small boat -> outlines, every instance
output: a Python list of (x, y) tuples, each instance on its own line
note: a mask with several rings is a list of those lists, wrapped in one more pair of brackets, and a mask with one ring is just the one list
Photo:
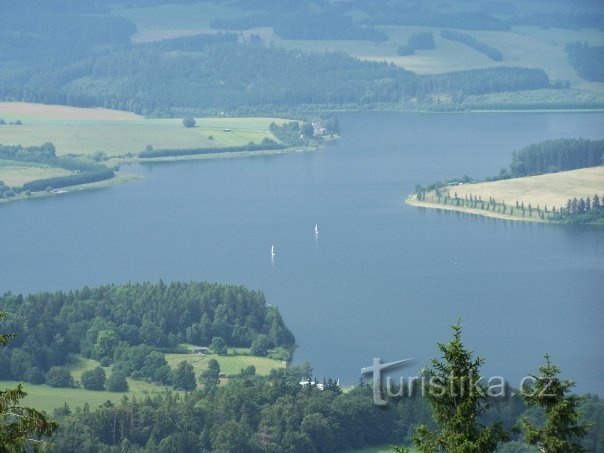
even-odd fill
[(271, 256), (274, 257), (275, 255), (275, 248), (273, 244), (271, 247)]
[(319, 234), (318, 228), (318, 224), (315, 224), (314, 229), (314, 234), (317, 235)]

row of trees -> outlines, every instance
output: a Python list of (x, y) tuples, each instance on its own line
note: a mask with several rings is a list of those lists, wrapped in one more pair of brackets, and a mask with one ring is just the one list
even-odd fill
[(494, 61), (503, 61), (503, 54), (498, 50), (478, 40), (471, 35), (457, 31), (444, 29), (440, 31), (441, 38), (462, 43), (475, 50), (486, 55), (490, 59)]
[(554, 215), (554, 220), (564, 223), (602, 223), (604, 218), (604, 207), (601, 203), (601, 199), (596, 193), (591, 200), (590, 197), (582, 198), (574, 198), (567, 201), (566, 206)]
[(278, 348), (284, 360), (289, 360), (294, 348), (294, 337), (284, 324), (277, 308), (266, 304), (263, 294), (240, 287), (196, 282), (175, 282), (167, 286), (161, 282), (157, 284), (108, 285), (95, 288), (84, 287), (80, 291), (32, 294), (26, 297), (9, 293), (0, 298), (0, 306), (11, 312), (11, 316), (3, 321), (0, 328), (19, 334), (14, 341), (0, 352), (0, 379), (31, 380), (33, 376), (43, 375), (53, 367), (65, 365), (69, 354), (74, 353), (100, 361), (103, 366), (114, 364), (113, 368), (129, 376), (168, 385), (172, 383), (171, 371), (165, 359), (165, 351), (185, 352), (179, 345), (184, 342), (208, 346), (217, 336), (230, 346), (250, 347), (260, 335), (270, 348)]
[(157, 149), (149, 148), (138, 153), (138, 157), (143, 158), (153, 158), (164, 157), (183, 156), (209, 154), (244, 152), (248, 151), (252, 152), (255, 151), (278, 150), (285, 149), (285, 145), (265, 137), (261, 143), (257, 143), (251, 142), (246, 145), (240, 146), (222, 146), (198, 148), (168, 149)]

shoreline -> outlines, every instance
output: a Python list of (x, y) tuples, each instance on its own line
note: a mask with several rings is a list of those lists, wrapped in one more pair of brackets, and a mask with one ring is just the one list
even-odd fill
[(415, 195), (411, 195), (405, 200), (405, 204), (417, 207), (424, 208), (459, 212), (486, 217), (522, 222), (532, 222), (539, 223), (556, 224), (556, 222), (534, 218), (526, 218), (505, 214), (473, 208), (445, 205), (437, 203), (418, 201)]
[(123, 158), (118, 157), (109, 159), (105, 162), (110, 165), (127, 165), (139, 163), (170, 162), (185, 161), (207, 159), (220, 159), (237, 158), (261, 156), (269, 156), (283, 154), (287, 154), (299, 152), (313, 152), (318, 150), (321, 146), (308, 146), (306, 147), (292, 147), (283, 149), (273, 150), (243, 151), (220, 153), (215, 153), (199, 154), (176, 156), (170, 156), (150, 158), (141, 158), (139, 157)]
[[(254, 157), (307, 152), (314, 152), (319, 150), (321, 146), (329, 143), (339, 137), (324, 141), (326, 142), (319, 145), (303, 147), (292, 147), (278, 150), (240, 151), (242, 152), (219, 153), (177, 156), (172, 156), (153, 158), (141, 158), (137, 157), (127, 158), (110, 158), (105, 162), (108, 166), (119, 165), (130, 165), (138, 163), (144, 164), (157, 162), (158, 163), (180, 162), (204, 159), (220, 159)], [(66, 195), (70, 193), (98, 189), (120, 185), (132, 181), (144, 179), (144, 176), (133, 173), (123, 173), (119, 171), (114, 177), (106, 180), (90, 183), (64, 187), (59, 189), (62, 192), (33, 192), (29, 195), (21, 193), (11, 198), (0, 199), (0, 205), (31, 199), (39, 199), (57, 196), (58, 195)]]
[(12, 198), (0, 199), (0, 205), (15, 202), (33, 199), (40, 199), (62, 195), (67, 195), (72, 193), (105, 188), (120, 185), (129, 182), (143, 179), (143, 176), (132, 173), (123, 173), (119, 172), (113, 177), (106, 180), (83, 184), (63, 187), (59, 189), (62, 192), (48, 192), (44, 191), (38, 192), (32, 192), (29, 196), (23, 193), (16, 195)]

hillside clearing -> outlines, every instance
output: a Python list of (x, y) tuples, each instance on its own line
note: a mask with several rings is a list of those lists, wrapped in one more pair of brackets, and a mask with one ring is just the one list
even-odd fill
[(285, 367), (284, 363), (277, 360), (270, 359), (265, 357), (259, 357), (241, 353), (245, 351), (240, 349), (238, 350), (229, 350), (229, 354), (225, 356), (221, 356), (213, 354), (203, 355), (205, 354), (166, 354), (166, 359), (171, 368), (176, 368), (181, 361), (186, 361), (194, 367), (196, 378), (203, 371), (207, 369), (207, 362), (211, 359), (216, 359), (220, 366), (221, 373), (225, 373), (227, 377), (237, 375), (245, 368), (252, 365), (256, 368), (256, 374), (265, 376), (269, 374), (271, 370)]

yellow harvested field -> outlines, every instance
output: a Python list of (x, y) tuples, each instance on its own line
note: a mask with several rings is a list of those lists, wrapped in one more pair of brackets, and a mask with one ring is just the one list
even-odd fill
[(499, 181), (473, 184), (466, 184), (449, 188), (451, 195), (456, 192), (461, 199), (467, 196), (480, 196), (483, 200), (493, 198), (499, 203), (505, 201), (506, 205), (514, 205), (517, 201), (526, 205), (530, 202), (533, 207), (537, 206), (560, 207), (564, 206), (569, 198), (591, 197), (595, 194), (602, 196), (604, 192), (604, 166), (575, 170), (543, 175)]
[(59, 105), (51, 105), (34, 103), (16, 102), (0, 102), (0, 118), (7, 120), (19, 119), (23, 121), (29, 119), (51, 119), (58, 120), (62, 119), (79, 120), (125, 120), (142, 119), (141, 116), (130, 112), (100, 108), (82, 108)]

